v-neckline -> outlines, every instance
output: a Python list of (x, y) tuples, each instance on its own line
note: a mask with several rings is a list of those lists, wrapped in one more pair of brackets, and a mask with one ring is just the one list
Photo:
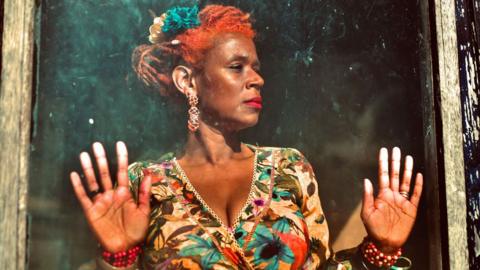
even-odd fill
[(245, 144), (248, 148), (254, 151), (253, 173), (250, 185), (250, 189), (246, 200), (241, 209), (237, 214), (232, 225), (227, 227), (228, 221), (227, 219), (227, 225), (205, 201), (201, 195), (195, 188), (184, 171), (175, 157), (172, 160), (174, 166), (180, 174), (181, 180), (185, 182), (187, 186), (187, 188), (191, 190), (196, 198), (200, 203), (205, 210), (210, 214), (221, 227), (231, 234), (231, 233), (235, 232), (236, 228), (240, 222), (241, 217), (246, 210), (251, 204), (254, 199), (255, 187), (255, 183), (258, 177), (257, 171), (258, 155), (258, 147), (249, 144)]

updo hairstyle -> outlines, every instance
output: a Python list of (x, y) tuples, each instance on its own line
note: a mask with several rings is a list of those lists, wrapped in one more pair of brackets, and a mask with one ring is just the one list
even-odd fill
[(199, 25), (195, 27), (187, 29), (173, 36), (166, 36), (159, 40), (154, 40), (150, 39), (153, 44), (146, 44), (138, 46), (134, 51), (132, 55), (132, 65), (134, 70), (140, 79), (147, 85), (159, 91), (162, 96), (178, 96), (178, 92), (175, 88), (172, 81), (172, 72), (175, 66), (182, 64), (188, 65), (197, 71), (202, 70), (202, 62), (206, 54), (214, 45), (215, 36), (220, 33), (240, 33), (249, 38), (253, 38), (256, 34), (252, 28), (248, 13), (243, 12), (237, 8), (231, 6), (213, 5), (206, 5), (198, 14), (198, 19)]

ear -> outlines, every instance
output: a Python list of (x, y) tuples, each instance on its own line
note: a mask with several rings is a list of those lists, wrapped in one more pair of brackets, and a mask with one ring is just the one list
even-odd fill
[(174, 68), (172, 75), (173, 82), (178, 91), (179, 91), (186, 96), (188, 94), (193, 94), (197, 95), (197, 88), (196, 90), (192, 69), (186, 66), (180, 65), (179, 65)]

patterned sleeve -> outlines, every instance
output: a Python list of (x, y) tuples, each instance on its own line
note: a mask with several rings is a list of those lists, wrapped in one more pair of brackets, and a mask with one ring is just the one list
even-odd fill
[(318, 190), (318, 186), (313, 169), (311, 165), (302, 153), (295, 149), (292, 150), (297, 156), (291, 159), (295, 162), (298, 180), (302, 189), (303, 198), (301, 210), (307, 226), (310, 243), (310, 253), (306, 263), (303, 269), (345, 270), (364, 269), (361, 265), (358, 264), (359, 260), (357, 248), (341, 251), (335, 254), (332, 253), (329, 245), (329, 234), (327, 222), (322, 209)]
[(165, 165), (168, 163), (174, 158), (175, 154), (172, 152), (165, 153), (157, 159), (153, 160), (149, 160), (139, 161), (131, 163), (128, 167), (129, 187), (136, 202), (138, 202), (138, 198), (139, 190), (141, 182), (146, 174), (151, 175), (151, 180), (152, 188), (159, 182), (164, 179), (165, 175), (165, 168), (167, 168), (171, 165)]
[(134, 162), (128, 166), (129, 188), (135, 201), (138, 202), (138, 196), (139, 192), (140, 184), (144, 176), (144, 170), (146, 166), (145, 162)]

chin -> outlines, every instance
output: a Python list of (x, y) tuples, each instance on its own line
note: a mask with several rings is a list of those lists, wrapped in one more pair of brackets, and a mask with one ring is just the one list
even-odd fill
[(241, 130), (255, 126), (258, 122), (259, 119), (258, 114), (256, 117), (252, 117), (248, 119), (243, 119), (244, 121), (239, 122), (240, 124), (238, 126), (237, 130)]
[(223, 129), (237, 132), (241, 130), (249, 128), (254, 126), (258, 123), (259, 119), (259, 113), (243, 113), (241, 114), (233, 115), (229, 117), (217, 118), (222, 120), (209, 121), (212, 126)]

